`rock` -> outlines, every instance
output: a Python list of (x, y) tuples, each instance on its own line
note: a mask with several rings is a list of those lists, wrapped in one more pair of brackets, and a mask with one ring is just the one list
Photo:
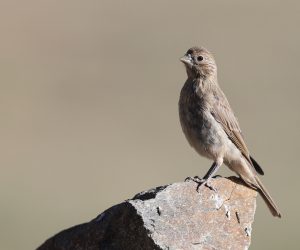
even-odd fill
[(256, 206), (256, 191), (244, 186), (238, 177), (212, 179), (210, 183), (216, 191), (211, 190), (205, 186), (201, 186), (198, 193), (196, 190), (197, 184), (192, 181), (176, 183), (156, 188), (138, 194), (132, 199), (111, 207), (90, 222), (75, 226), (61, 232), (49, 239), (37, 249), (39, 250), (94, 249), (132, 250), (139, 249), (232, 249), (248, 249), (251, 239), (251, 232)]

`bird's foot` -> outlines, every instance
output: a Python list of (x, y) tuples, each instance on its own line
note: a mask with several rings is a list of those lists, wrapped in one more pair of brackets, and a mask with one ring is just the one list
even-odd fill
[(200, 188), (200, 187), (204, 185), (205, 186), (211, 190), (215, 192), (217, 192), (217, 191), (214, 187), (209, 184), (209, 179), (201, 178), (199, 176), (196, 176), (192, 177), (188, 177), (184, 180), (187, 181), (193, 181), (198, 184), (196, 189), (198, 193)]
[(197, 183), (201, 182), (203, 179), (198, 176), (190, 177), (190, 176), (186, 178), (185, 181), (185, 182), (188, 181), (193, 181)]
[(202, 179), (201, 183), (198, 183), (197, 190), (197, 192), (199, 192), (199, 188), (204, 185), (205, 186), (211, 190), (215, 192), (217, 192), (217, 191), (209, 182), (209, 180), (203, 179)]

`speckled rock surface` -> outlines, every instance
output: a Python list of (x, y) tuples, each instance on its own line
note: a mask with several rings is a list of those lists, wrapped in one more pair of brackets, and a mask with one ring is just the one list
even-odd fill
[(257, 193), (242, 184), (238, 178), (233, 177), (229, 178), (214, 178), (210, 183), (216, 190), (216, 192), (204, 186), (196, 191), (197, 184), (192, 181), (177, 183), (157, 188), (137, 194), (134, 198), (110, 208), (90, 222), (73, 227), (63, 231), (49, 239), (37, 249), (147, 249), (233, 249), (248, 249), (251, 241), (251, 225), (254, 219)]

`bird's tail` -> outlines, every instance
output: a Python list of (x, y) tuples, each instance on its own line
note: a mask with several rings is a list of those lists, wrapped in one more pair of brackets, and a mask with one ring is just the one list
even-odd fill
[(255, 176), (256, 181), (258, 185), (258, 191), (261, 195), (263, 199), (267, 205), (273, 216), (275, 216), (281, 218), (281, 214), (276, 204), (275, 203), (267, 190), (259, 179), (258, 176)]

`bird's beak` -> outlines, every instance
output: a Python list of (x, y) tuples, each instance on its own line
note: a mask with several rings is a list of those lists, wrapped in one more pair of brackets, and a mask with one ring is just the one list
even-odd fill
[(188, 55), (184, 55), (184, 56), (180, 58), (180, 61), (184, 63), (186, 65), (192, 66), (192, 59), (190, 54), (186, 54)]

